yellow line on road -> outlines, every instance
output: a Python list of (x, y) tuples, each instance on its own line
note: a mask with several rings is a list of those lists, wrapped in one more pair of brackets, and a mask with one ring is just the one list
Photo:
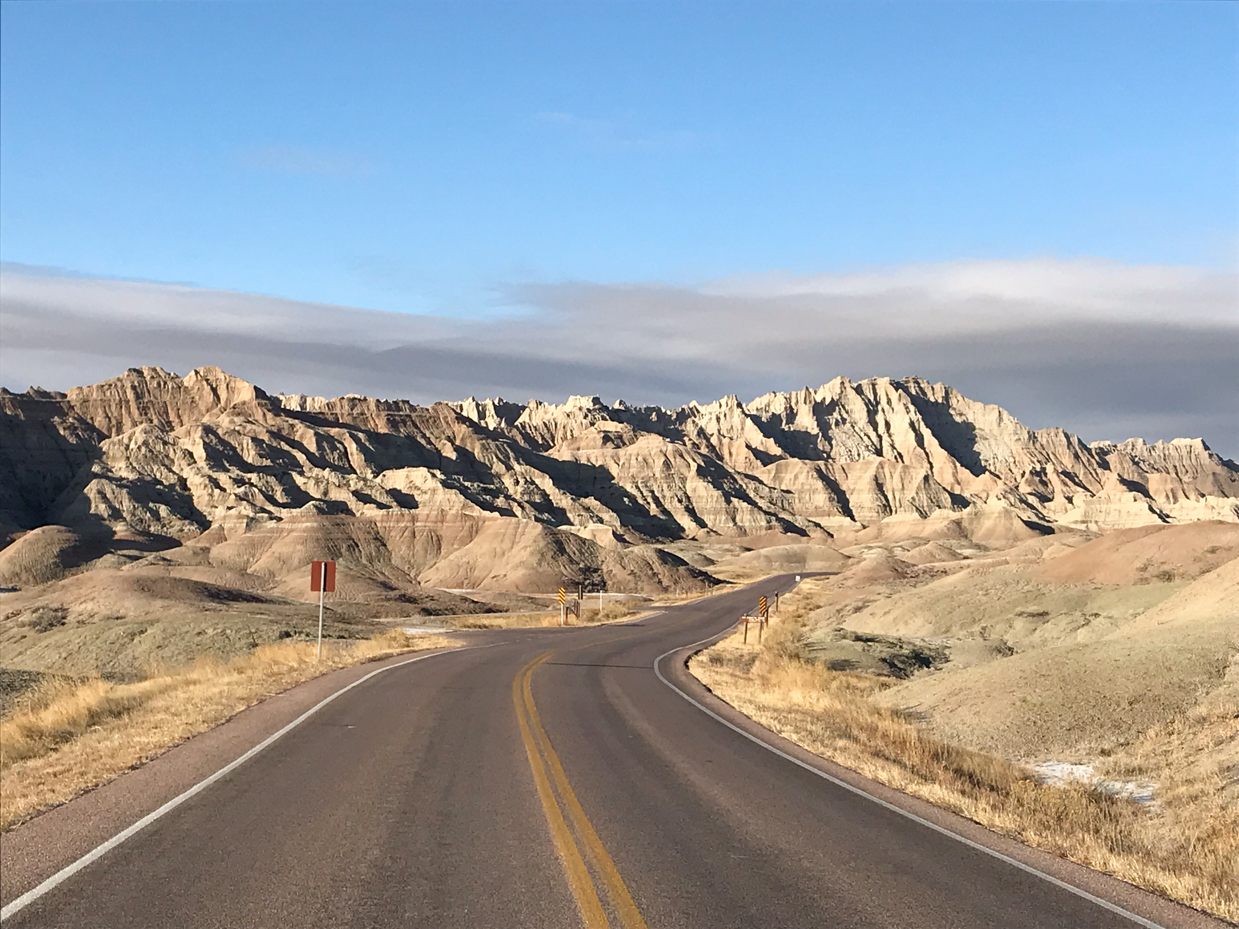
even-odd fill
[(555, 798), (522, 704), (522, 687), (535, 666), (548, 656), (544, 655), (526, 665), (513, 680), (512, 693), (518, 724), (547, 822), (568, 883), (576, 902), (586, 929), (609, 929), (608, 921), (588, 871)]
[(533, 671), (553, 654), (549, 652), (537, 658), (524, 677), (522, 688), (526, 707), (535, 736), (552, 772), (556, 787), (597, 869), (603, 876), (610, 899), (618, 914), (624, 929), (648, 929), (619, 872), (585, 813), (568, 780), (562, 765), (543, 727), (532, 695), (531, 682)]
[[(602, 875), (612, 905), (625, 929), (648, 929), (646, 924), (614, 863), (585, 813), (574, 791), (542, 725), (533, 697), (531, 683), (533, 672), (556, 652), (548, 651), (535, 658), (522, 668), (513, 680), (512, 691), (518, 724), (544, 812), (570, 888), (578, 905), (586, 929), (609, 929), (609, 924), (592, 878), (555, 796), (557, 791), (595, 868)], [(632, 632), (596, 644), (606, 644), (636, 637), (641, 632)], [(689, 616), (672, 626), (686, 625), (696, 617)], [(546, 769), (549, 765), (555, 784), (553, 791)], [(559, 650), (572, 652), (589, 645)]]

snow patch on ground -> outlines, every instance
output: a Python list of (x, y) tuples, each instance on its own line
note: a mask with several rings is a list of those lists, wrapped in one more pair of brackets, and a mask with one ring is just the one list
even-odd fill
[(1146, 782), (1107, 780), (1096, 776), (1092, 765), (1071, 763), (1058, 761), (1045, 761), (1034, 765), (1034, 772), (1039, 783), (1057, 786), (1072, 784), (1083, 784), (1093, 789), (1112, 796), (1123, 797), (1142, 804), (1150, 804), (1154, 802), (1154, 785)]

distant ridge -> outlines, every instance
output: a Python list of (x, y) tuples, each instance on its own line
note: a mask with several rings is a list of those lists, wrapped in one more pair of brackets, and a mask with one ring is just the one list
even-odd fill
[[(359, 518), (373, 523), (387, 546), (394, 531), (408, 535), (393, 569), (415, 577), (439, 564), (444, 586), (501, 570), (474, 552), (447, 559), (472, 543), (545, 549), (605, 571), (660, 577), (659, 584), (697, 583), (695, 570), (661, 549), (647, 549), (636, 565), (625, 551), (690, 538), (773, 535), (825, 538), (888, 520), (922, 520), (1009, 533), (1046, 533), (1058, 526), (1097, 530), (1206, 519), (1239, 521), (1239, 469), (1198, 439), (1087, 444), (1061, 429), (1030, 430), (1006, 411), (917, 378), (836, 379), (819, 388), (665, 409), (575, 396), (561, 405), (469, 399), (429, 406), (363, 397), (276, 396), (211, 366), (181, 376), (150, 367), (65, 393), (0, 391), (0, 531), (7, 540), (40, 526), (63, 525), (82, 538), (102, 534), (139, 540), (230, 542), (247, 535), (255, 548), (283, 522)], [(512, 519), (529, 526), (514, 535), (482, 530), (493, 519)], [(259, 554), (234, 555), (249, 568)]]

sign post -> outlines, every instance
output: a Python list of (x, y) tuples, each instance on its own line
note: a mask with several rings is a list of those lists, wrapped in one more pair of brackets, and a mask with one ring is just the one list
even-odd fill
[(743, 624), (742, 641), (743, 644), (747, 644), (747, 632), (749, 624), (756, 623), (758, 626), (758, 644), (760, 644), (762, 639), (762, 632), (766, 622), (760, 613), (755, 614), (747, 614), (741, 617), (739, 621)]
[(561, 586), (558, 590), (557, 598), (559, 603), (561, 612), (560, 621), (561, 626), (566, 625), (566, 590)]
[(324, 598), (324, 592), (334, 592), (335, 588), (336, 562), (332, 561), (313, 561), (311, 572), (311, 591), (319, 593), (318, 639), (317, 650), (317, 657), (320, 661), (322, 657), (322, 645)]

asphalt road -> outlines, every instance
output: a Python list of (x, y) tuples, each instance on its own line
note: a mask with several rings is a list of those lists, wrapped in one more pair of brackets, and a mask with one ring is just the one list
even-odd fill
[[(412, 927), (737, 927), (959, 927), (1111, 927), (1197, 925), (1192, 915), (1112, 881), (1020, 847), (800, 753), (715, 703), (683, 671), (683, 651), (654, 664), (660, 656), (723, 631), (764, 592), (791, 586), (787, 577), (674, 609), (630, 625), (476, 634), (477, 647), (438, 655), (378, 673), (331, 702), (256, 755), (5, 919), (5, 927)], [(1148, 919), (1143, 923), (939, 830), (957, 833)], [(803, 762), (798, 765), (703, 712), (674, 688)], [(809, 770), (826, 771), (940, 826), (935, 828)]]

